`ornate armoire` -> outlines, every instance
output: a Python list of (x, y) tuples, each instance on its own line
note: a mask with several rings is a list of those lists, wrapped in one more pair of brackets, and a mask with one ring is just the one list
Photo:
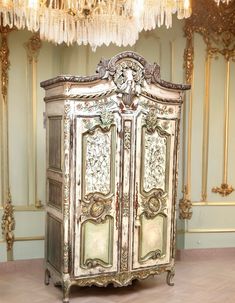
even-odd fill
[(94, 76), (83, 77), (69, 76), (60, 76), (40, 83), (45, 90), (47, 126), (47, 179), (45, 283), (48, 284), (51, 277), (55, 283), (62, 285), (64, 297), (62, 302), (68, 302), (70, 285), (86, 286), (91, 285), (105, 286), (111, 283), (117, 286), (129, 285), (134, 279), (142, 279), (167, 271), (167, 281), (169, 285), (173, 284), (171, 280), (174, 274), (175, 242), (175, 217), (177, 182), (177, 166), (180, 113), (183, 100), (183, 91), (190, 88), (188, 85), (175, 84), (164, 81), (160, 78), (160, 68), (156, 63), (150, 64), (141, 56), (132, 52), (123, 52), (108, 60), (101, 60)]

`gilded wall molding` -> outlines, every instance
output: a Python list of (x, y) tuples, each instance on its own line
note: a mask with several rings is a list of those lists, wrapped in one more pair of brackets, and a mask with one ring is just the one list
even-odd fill
[[(194, 62), (194, 46), (193, 44), (194, 34), (197, 33), (201, 35), (206, 45), (206, 57), (210, 60), (219, 56), (222, 55), (227, 62), (235, 58), (235, 28), (234, 24), (235, 16), (235, 1), (230, 2), (228, 5), (221, 3), (219, 7), (214, 1), (206, 0), (194, 0), (192, 3), (192, 14), (190, 18), (186, 19), (185, 24), (184, 31), (186, 38), (186, 46), (184, 54), (184, 64), (187, 83), (193, 84)], [(180, 206), (185, 212), (186, 209), (190, 210), (192, 206), (190, 199), (191, 175), (191, 130), (190, 125), (192, 118), (192, 99), (193, 89), (192, 89), (189, 106), (188, 149), (187, 171), (188, 173), (186, 184), (187, 192), (181, 201)], [(207, 135), (203, 138), (203, 167), (204, 167), (202, 175), (202, 201), (206, 201), (207, 197), (207, 178), (208, 156), (208, 120), (204, 127)], [(219, 193), (224, 196), (232, 192), (232, 187), (227, 184), (227, 158), (228, 144), (225, 144), (224, 147), (224, 171), (225, 171), (223, 181), (221, 187), (214, 187), (211, 191)], [(207, 67), (205, 78), (207, 90), (205, 97), (204, 116), (209, 117), (209, 96), (208, 92), (209, 78), (209, 68)], [(228, 118), (228, 94), (225, 98), (225, 129), (224, 133), (225, 143), (228, 141), (228, 123), (226, 126), (226, 114)], [(192, 216), (184, 214), (183, 216), (187, 218)]]
[(1, 125), (0, 130), (1, 131), (0, 135), (1, 145), (0, 149), (1, 159), (1, 180), (2, 196), (1, 198), (3, 206), (6, 200), (7, 202), (7, 198), (9, 186), (9, 167), (8, 144), (8, 106), (7, 102), (8, 96), (8, 73), (10, 65), (9, 56), (8, 35), (13, 30), (7, 27), (0, 26), (1, 42), (0, 52), (1, 68), (1, 97), (0, 104), (1, 108), (0, 113), (0, 121)]
[(2, 233), (4, 238), (5, 238), (7, 246), (7, 251), (11, 251), (13, 249), (14, 239), (15, 222), (14, 215), (14, 208), (12, 204), (10, 192), (9, 190), (8, 197), (8, 198), (4, 206), (4, 210), (2, 218), (2, 226), (1, 224), (2, 229)]
[(8, 38), (8, 34), (13, 30), (8, 27), (0, 26), (1, 40), (0, 56), (1, 64), (1, 88), (3, 97), (5, 102), (7, 102), (8, 88), (8, 73), (10, 65), (9, 56)]
[(37, 190), (37, 65), (39, 53), (42, 46), (42, 42), (38, 33), (36, 33), (30, 37), (30, 38), (24, 45), (26, 52), (28, 60), (29, 68), (29, 74), (27, 80), (29, 84), (29, 96), (28, 105), (31, 112), (28, 118), (28, 124), (29, 134), (28, 134), (31, 138), (28, 142), (28, 154), (30, 155), (29, 159), (28, 170), (28, 181), (29, 185), (28, 190), (28, 205), (30, 201), (36, 208), (40, 208), (43, 206), (41, 200), (38, 199)]

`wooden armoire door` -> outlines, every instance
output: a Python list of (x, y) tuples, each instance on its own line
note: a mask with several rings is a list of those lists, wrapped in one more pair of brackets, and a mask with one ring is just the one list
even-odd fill
[(172, 221), (173, 194), (175, 190), (173, 183), (174, 173), (173, 169), (174, 165), (176, 151), (175, 150), (176, 145), (175, 142), (176, 120), (171, 120), (160, 108), (156, 103), (151, 107), (149, 101), (149, 106), (143, 110), (137, 119), (136, 132), (136, 164), (135, 193), (133, 227), (134, 238), (133, 243), (133, 258), (132, 262), (133, 269), (148, 267), (169, 263), (171, 260), (171, 254), (174, 226), (172, 226)]
[(117, 272), (118, 266), (118, 254), (120, 214), (119, 203), (119, 186), (121, 161), (120, 156), (120, 146), (121, 142), (119, 133), (120, 118), (119, 114), (105, 109), (109, 106), (104, 102), (104, 106), (102, 111), (92, 110), (92, 106), (87, 105), (87, 109), (79, 112), (75, 119), (76, 139), (75, 147), (76, 177), (76, 190), (75, 197), (76, 201), (75, 220), (74, 247), (74, 276), (87, 276), (105, 273)]

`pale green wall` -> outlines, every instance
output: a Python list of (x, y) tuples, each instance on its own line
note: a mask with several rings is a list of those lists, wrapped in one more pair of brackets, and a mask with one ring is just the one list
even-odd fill
[[(43, 120), (44, 104), (43, 100), (44, 92), (40, 87), (39, 82), (63, 73), (77, 75), (93, 74), (101, 57), (108, 58), (124, 50), (132, 50), (138, 52), (150, 62), (157, 62), (161, 67), (161, 74), (163, 79), (180, 83), (184, 82), (183, 57), (185, 42), (182, 29), (184, 25), (183, 21), (174, 20), (173, 28), (168, 30), (164, 28), (142, 33), (139, 40), (133, 48), (120, 48), (113, 46), (97, 48), (96, 52), (92, 52), (90, 48), (86, 46), (60, 47), (44, 42), (38, 58), (37, 69), (37, 164), (37, 185), (38, 198), (45, 204), (45, 130), (43, 126)], [(30, 174), (30, 167), (32, 160), (29, 147), (32, 130), (30, 126), (31, 112), (31, 87), (32, 71), (27, 59), (24, 43), (33, 35), (25, 31), (14, 31), (9, 36), (10, 58), (11, 65), (9, 73), (9, 137), (10, 185), (13, 204), (17, 207), (22, 206), (27, 207), (33, 204)], [(230, 232), (216, 233), (207, 232), (208, 229), (235, 229), (234, 217), (235, 213), (235, 206), (194, 206), (192, 220), (187, 223), (178, 220), (178, 248), (230, 247), (235, 246), (235, 233)], [(224, 60), (218, 59), (212, 67), (211, 86), (210, 139), (209, 154), (208, 188), (220, 184), (222, 175), (223, 119), (224, 74)], [(202, 169), (201, 159), (202, 151), (202, 140), (203, 104), (205, 88), (204, 82), (204, 60), (205, 46), (200, 36), (196, 35), (195, 42), (195, 82), (193, 96), (192, 172), (192, 201), (200, 201)], [(19, 240), (14, 243), (14, 259), (34, 258), (43, 257), (43, 240), (24, 241), (28, 238), (40, 237), (44, 235), (44, 210), (32, 211), (28, 210), (20, 211), (16, 209), (15, 213), (16, 225), (15, 237)], [(182, 151), (186, 149), (186, 142), (181, 141), (179, 179), (179, 198), (182, 198), (182, 173), (186, 168), (185, 158), (182, 158)], [(229, 159), (230, 167), (235, 164), (233, 157), (235, 146), (235, 138), (230, 131), (230, 140)], [(208, 191), (209, 201), (235, 201), (234, 194), (225, 199)], [(6, 260), (5, 244), (0, 238), (0, 261)], [(229, 183), (235, 185), (235, 174), (231, 168), (229, 174)], [(182, 123), (186, 137), (188, 133), (188, 118)], [(203, 229), (203, 232), (184, 233), (187, 228), (191, 230)], [(187, 93), (185, 109), (187, 118), (189, 93)], [(232, 80), (235, 75), (235, 64), (233, 63), (231, 70)], [(231, 99), (235, 97), (235, 88), (231, 87)], [(233, 130), (235, 121), (231, 115), (230, 122)], [(234, 101), (231, 105), (231, 112), (235, 111)], [(180, 135), (183, 140), (183, 128)]]

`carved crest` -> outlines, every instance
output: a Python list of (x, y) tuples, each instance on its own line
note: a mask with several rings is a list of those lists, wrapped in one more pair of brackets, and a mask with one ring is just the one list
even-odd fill
[(147, 218), (151, 218), (155, 217), (158, 213), (164, 213), (162, 212), (166, 209), (167, 197), (167, 193), (166, 193), (162, 190), (157, 190), (147, 198), (146, 197), (142, 197), (142, 205), (144, 209), (145, 214)]
[(104, 217), (108, 214), (111, 209), (111, 205), (112, 201), (110, 197), (108, 198), (103, 197), (103, 195), (99, 193), (94, 193), (96, 194), (90, 194), (84, 197), (84, 201), (82, 203), (82, 216), (84, 216), (87, 218), (91, 218), (96, 219), (97, 222), (101, 222), (106, 219)]

